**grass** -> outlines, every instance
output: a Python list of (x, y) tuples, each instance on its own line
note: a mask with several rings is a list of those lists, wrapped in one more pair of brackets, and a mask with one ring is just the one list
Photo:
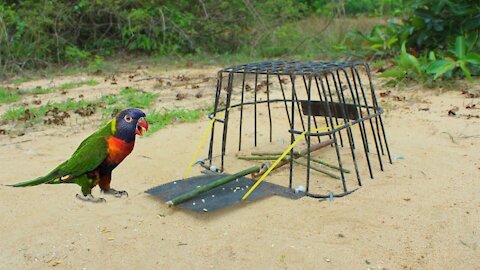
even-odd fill
[(177, 123), (194, 122), (200, 119), (200, 117), (206, 114), (206, 111), (201, 109), (192, 110), (178, 109), (173, 109), (173, 110), (162, 112), (155, 111), (147, 115), (147, 120), (149, 124), (149, 131), (147, 135), (151, 135), (157, 131), (171, 124)]
[(42, 120), (47, 111), (52, 108), (57, 108), (61, 111), (71, 111), (79, 109), (84, 108), (90, 105), (96, 105), (100, 102), (96, 101), (88, 101), (82, 100), (78, 101), (70, 99), (63, 102), (56, 102), (48, 103), (39, 107), (31, 108), (19, 107), (21, 108), (13, 108), (8, 110), (2, 115), (1, 119), (8, 121), (26, 121), (33, 122)]
[(10, 89), (2, 88), (0, 86), (0, 104), (12, 103), (20, 100), (20, 96), (14, 91), (8, 90)]
[(30, 80), (30, 78), (25, 76), (23, 76), (12, 80), (11, 82), (15, 85), (19, 85)]
[(59, 86), (59, 89), (62, 90), (66, 90), (80, 87), (85, 85), (92, 86), (98, 85), (98, 82), (94, 80), (90, 79), (92, 80), (78, 81), (77, 81), (65, 83)]
[(54, 89), (52, 88), (43, 88), (39, 86), (29, 89), (23, 89), (19, 90), (19, 94), (24, 95), (33, 95), (44, 94), (54, 92)]
[(127, 87), (126, 88), (122, 88), (120, 91), (120, 95), (122, 96), (122, 100), (124, 104), (128, 107), (145, 108), (149, 108), (152, 104), (154, 100), (159, 95), (155, 93), (145, 92), (141, 90), (133, 88)]
[(135, 108), (146, 109), (150, 108), (154, 101), (159, 95), (155, 93), (146, 92), (140, 89), (127, 87), (120, 90), (119, 95), (115, 95), (103, 96), (100, 98), (100, 102), (105, 103), (106, 107), (103, 112), (104, 122), (109, 120), (117, 112), (123, 109), (128, 108), (134, 107)]

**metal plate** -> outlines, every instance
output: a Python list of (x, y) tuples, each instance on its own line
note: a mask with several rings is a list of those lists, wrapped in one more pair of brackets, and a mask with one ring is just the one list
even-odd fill
[[(354, 104), (349, 104), (347, 103), (343, 104), (335, 102), (313, 101), (311, 101), (311, 114), (314, 116), (328, 116), (328, 110), (327, 103), (330, 107), (332, 117), (339, 118), (344, 118), (342, 112), (342, 105), (344, 109), (347, 117), (347, 118), (353, 120), (359, 119), (357, 108)], [(303, 115), (308, 115), (308, 101), (301, 101)]]
[[(255, 182), (245, 177), (238, 179), (204, 193), (191, 200), (185, 202), (176, 206), (182, 208), (198, 212), (209, 212), (228, 207), (240, 203), (243, 196)], [(194, 189), (198, 186), (203, 185), (220, 178), (226, 176), (226, 174), (211, 174), (207, 175), (202, 175), (182, 180), (178, 180), (155, 187), (144, 192), (159, 198), (165, 202), (181, 194)], [(292, 199), (298, 199), (306, 195), (303, 192), (297, 193), (290, 189), (282, 186), (266, 182), (262, 182), (251, 194), (246, 200), (251, 201), (269, 196), (276, 195)]]

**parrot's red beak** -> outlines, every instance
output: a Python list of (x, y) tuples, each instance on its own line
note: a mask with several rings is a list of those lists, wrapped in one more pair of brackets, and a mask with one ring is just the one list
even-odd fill
[(148, 123), (145, 119), (144, 117), (140, 117), (137, 123), (136, 134), (142, 136), (144, 132), (148, 131)]

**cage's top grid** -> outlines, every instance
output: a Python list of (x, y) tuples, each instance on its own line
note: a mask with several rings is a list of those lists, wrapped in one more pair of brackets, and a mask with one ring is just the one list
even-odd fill
[(253, 63), (234, 66), (220, 70), (220, 72), (237, 73), (265, 74), (280, 75), (317, 75), (338, 70), (339, 69), (352, 68), (358, 66), (363, 66), (366, 64), (362, 62), (355, 62), (351, 61), (347, 62), (315, 62), (311, 61), (307, 62), (289, 61), (266, 61), (264, 62)]

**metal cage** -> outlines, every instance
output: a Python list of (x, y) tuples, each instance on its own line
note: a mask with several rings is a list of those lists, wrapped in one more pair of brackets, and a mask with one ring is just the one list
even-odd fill
[[(383, 156), (388, 155), (388, 161), (392, 163), (382, 116), (383, 110), (378, 103), (368, 64), (361, 62), (294, 62), (277, 61), (246, 64), (223, 69), (218, 72), (214, 109), (210, 116), (214, 121), (211, 133), (207, 160), (212, 165), (219, 160), (219, 167), (222, 172), (227, 164), (225, 158), (229, 138), (229, 125), (238, 125), (238, 151), (241, 151), (248, 137), (252, 137), (253, 148), (264, 145), (263, 138), (259, 138), (260, 129), (265, 133), (264, 137), (268, 137), (267, 143), (272, 143), (277, 124), (282, 127), (279, 134), (285, 134), (292, 144), (298, 135), (305, 132), (306, 162), (301, 182), (305, 184), (305, 194), (312, 197), (343, 196), (352, 192), (362, 185), (362, 177), (357, 160), (361, 157), (368, 168), (368, 174), (373, 179), (372, 163), (378, 163), (380, 170), (384, 169)], [(311, 147), (331, 139), (332, 158), (338, 165), (341, 181), (326, 190), (317, 191), (312, 189), (312, 177), (317, 179), (318, 186), (324, 185), (321, 176), (313, 176)], [(290, 156), (288, 187), (292, 189), (299, 177), (294, 175), (300, 165), (294, 161), (292, 148)], [(347, 183), (343, 164), (348, 159), (355, 172), (355, 180)], [(245, 113), (253, 113), (253, 123), (245, 123)], [(316, 132), (322, 126), (330, 129)], [(221, 130), (214, 131), (217, 125), (221, 125)], [(232, 117), (234, 113), (239, 114), (233, 121)], [(351, 182), (355, 183), (353, 188), (349, 188)], [(259, 121), (261, 116), (265, 121)]]

